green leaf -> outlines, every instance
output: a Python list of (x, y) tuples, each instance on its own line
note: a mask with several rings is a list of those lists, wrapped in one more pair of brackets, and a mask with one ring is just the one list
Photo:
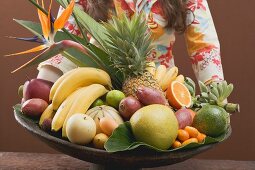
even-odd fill
[(42, 32), (41, 25), (38, 23), (34, 23), (36, 22), (22, 20), (14, 19), (14, 21), (18, 23), (20, 25), (27, 29), (35, 35), (39, 37), (42, 41), (43, 38), (42, 36)]
[(216, 138), (214, 138), (207, 136), (205, 140), (201, 143), (191, 143), (185, 146), (178, 148), (175, 149), (171, 148), (167, 150), (163, 150), (147, 144), (142, 142), (137, 142), (132, 132), (131, 126), (130, 122), (124, 122), (126, 123), (120, 125), (113, 133), (105, 144), (105, 149), (109, 152), (117, 152), (133, 150), (141, 147), (145, 148), (159, 152), (172, 152), (177, 150), (181, 150), (190, 149), (213, 143), (221, 142), (226, 139), (227, 139), (231, 131), (231, 126), (226, 133)]
[(33, 122), (34, 123), (38, 124), (39, 122), (39, 120), (33, 119), (23, 114), (21, 110), (21, 104), (15, 104), (17, 105), (13, 106), (14, 111), (18, 114), (19, 114), (19, 116), (25, 119)]

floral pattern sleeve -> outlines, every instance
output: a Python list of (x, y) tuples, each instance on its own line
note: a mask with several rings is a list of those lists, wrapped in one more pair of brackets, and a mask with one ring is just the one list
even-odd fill
[(223, 71), (221, 62), (220, 51), (220, 46), (217, 34), (215, 29), (214, 24), (208, 5), (207, 0), (187, 0), (188, 13), (187, 24), (189, 25), (185, 33), (185, 37), (187, 44), (188, 52), (191, 59), (193, 69), (198, 80), (202, 81), (208, 84), (213, 81), (218, 81), (224, 79), (223, 75)]

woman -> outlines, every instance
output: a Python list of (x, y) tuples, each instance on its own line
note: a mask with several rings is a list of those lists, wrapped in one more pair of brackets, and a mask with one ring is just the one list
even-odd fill
[[(138, 0), (77, 0), (76, 3), (91, 16), (98, 21), (107, 21), (113, 13), (120, 15), (124, 13), (129, 16), (131, 16), (135, 13), (144, 12), (154, 40), (155, 48), (147, 58), (156, 62), (156, 64), (163, 64), (169, 68), (175, 65), (172, 51), (175, 40), (175, 33), (184, 33), (185, 38), (189, 55), (192, 63), (193, 69), (197, 79), (208, 84), (213, 81), (224, 80), (220, 54), (220, 47), (213, 21), (208, 5), (207, 0)], [(37, 77), (42, 78), (50, 77), (50, 81), (55, 81), (61, 74), (76, 67), (75, 65), (63, 57), (59, 55), (39, 65), (39, 76)], [(71, 32), (71, 33), (79, 35), (80, 33), (76, 24), (73, 18), (70, 18), (65, 28)]]

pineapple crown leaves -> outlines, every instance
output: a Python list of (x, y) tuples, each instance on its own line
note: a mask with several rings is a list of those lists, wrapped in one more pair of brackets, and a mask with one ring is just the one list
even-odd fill
[(143, 18), (143, 14), (135, 15), (130, 19), (129, 19), (124, 15), (119, 18), (115, 17), (108, 23), (104, 23), (104, 27), (106, 28), (107, 32), (107, 36), (109, 39), (105, 42), (104, 46), (106, 47), (112, 62), (112, 66), (118, 69), (126, 78), (129, 77), (141, 75), (144, 73), (146, 66), (146, 59), (148, 55), (152, 49), (152, 42), (151, 35), (148, 29), (146, 22)]

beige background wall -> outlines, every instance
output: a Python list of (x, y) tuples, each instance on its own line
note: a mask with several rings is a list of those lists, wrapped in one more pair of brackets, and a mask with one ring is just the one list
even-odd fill
[[(199, 158), (222, 159), (249, 160), (255, 160), (255, 122), (254, 101), (255, 93), (254, 89), (255, 79), (255, 58), (254, 54), (255, 44), (255, 1), (247, 0), (208, 0), (221, 43), (222, 58), (225, 74), (225, 78), (230, 82), (235, 83), (235, 89), (234, 93), (229, 100), (235, 102), (241, 103), (241, 113), (231, 116), (233, 133), (229, 140), (213, 149), (199, 156)], [(35, 68), (26, 69), (15, 74), (9, 72), (29, 59), (32, 56), (22, 56), (11, 58), (2, 58), (4, 54), (23, 50), (36, 45), (35, 44), (25, 43), (7, 39), (3, 37), (9, 35), (26, 37), (32, 35), (24, 29), (13, 22), (12, 18), (32, 20), (37, 21), (35, 8), (25, 0), (2, 0), (0, 6), (0, 86), (0, 151), (39, 152), (45, 152), (56, 153), (51, 149), (21, 128), (15, 121), (13, 116), (12, 105), (20, 101), (17, 95), (17, 87), (26, 80), (26, 76), (33, 78), (37, 72)], [(178, 36), (175, 48), (176, 63), (183, 74), (193, 77), (191, 65), (186, 53), (184, 41), (182, 36)], [(55, 10), (57, 8), (55, 3)]]

